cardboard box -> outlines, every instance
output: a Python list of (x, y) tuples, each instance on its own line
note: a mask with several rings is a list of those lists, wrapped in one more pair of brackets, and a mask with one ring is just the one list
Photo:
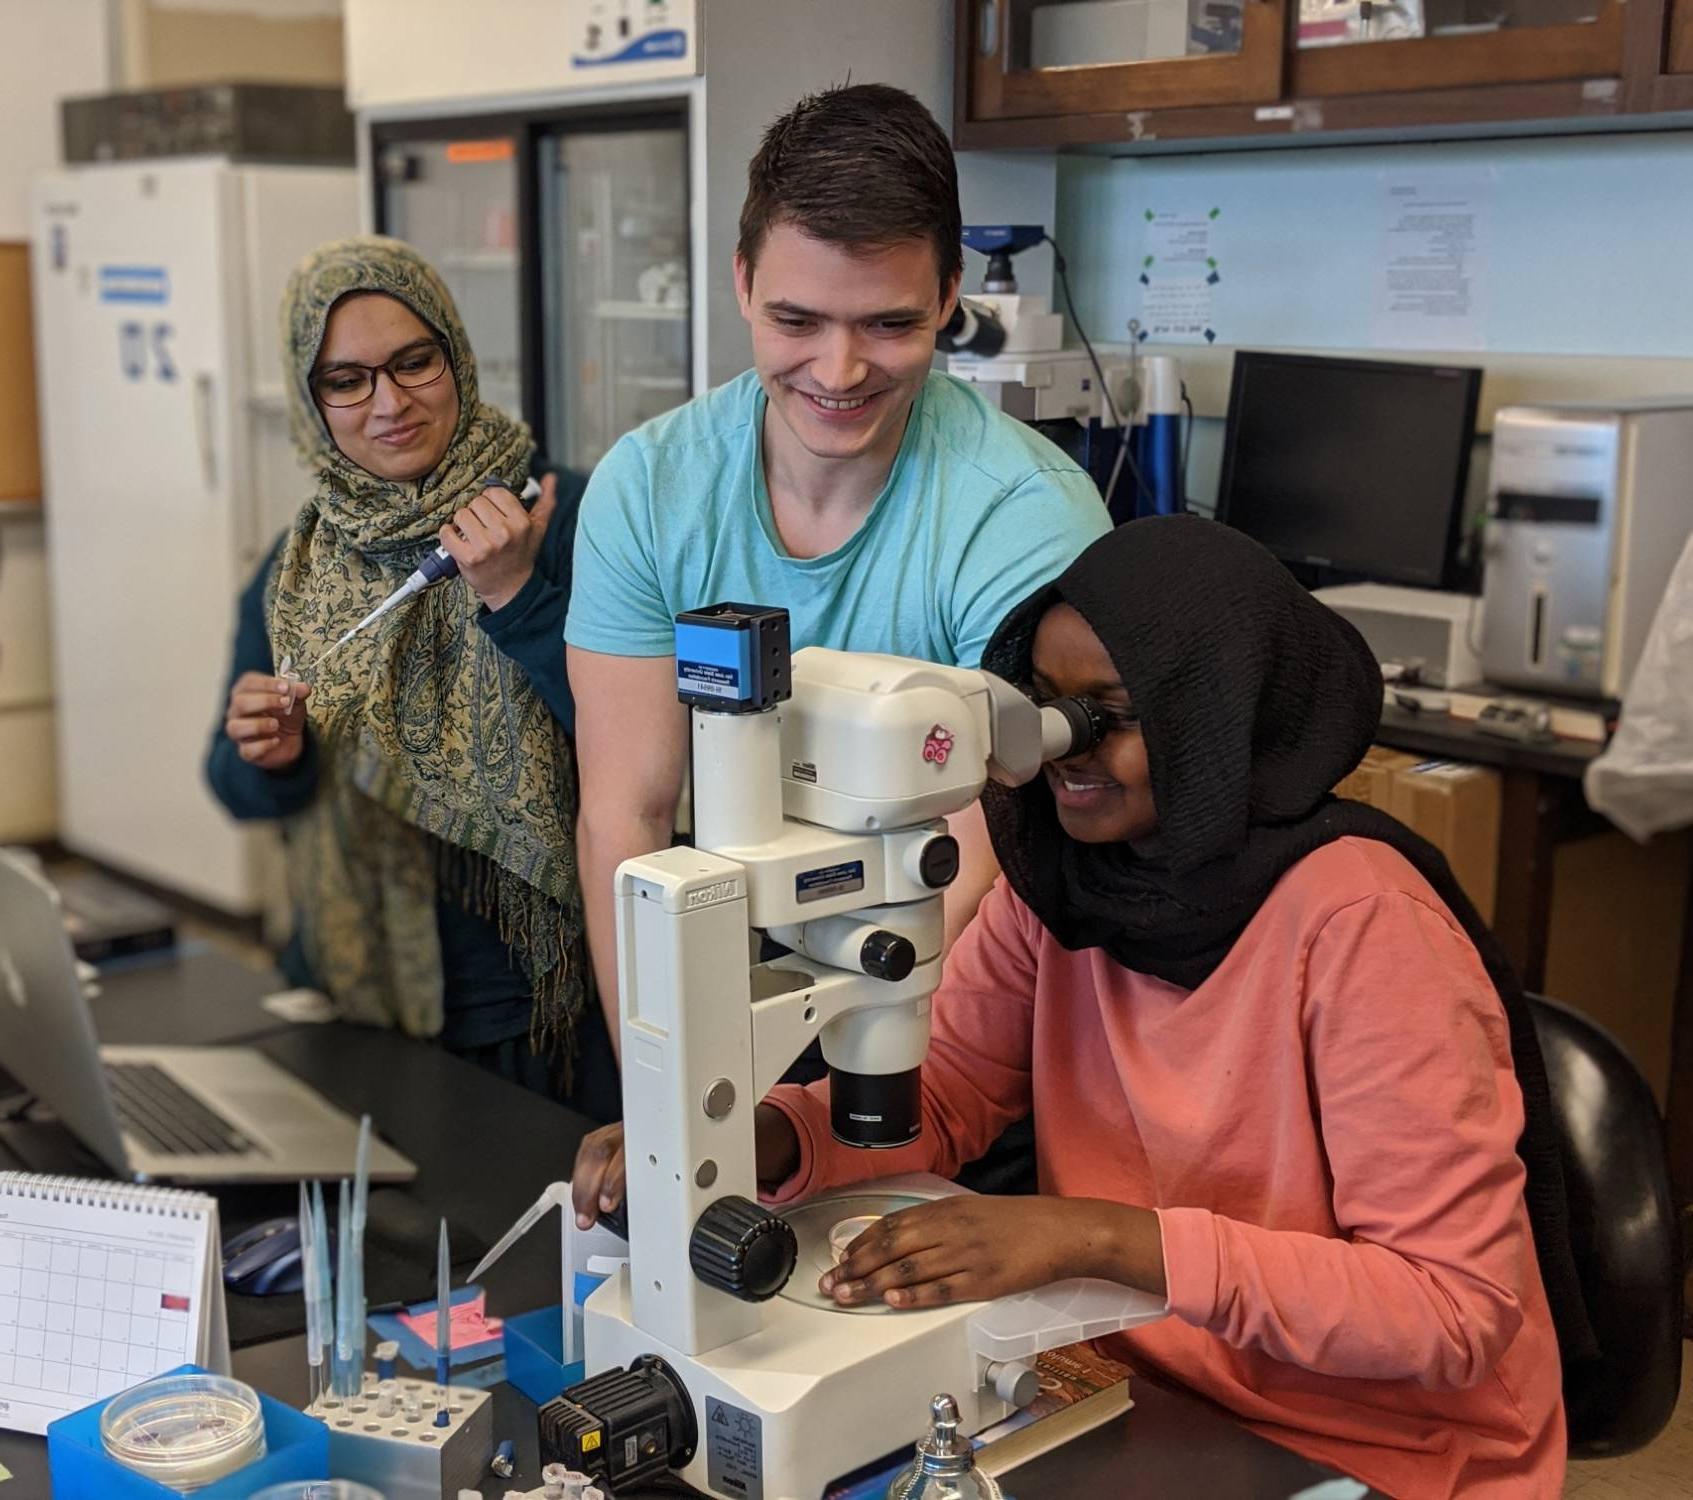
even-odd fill
[(1476, 765), (1427, 759), (1373, 745), (1359, 766), (1335, 788), (1337, 796), (1359, 801), (1391, 814), (1443, 852), (1461, 885), (1485, 921), (1492, 922), (1495, 906), (1501, 811), (1501, 782), (1497, 771)]
[(1492, 924), (1495, 908), (1501, 818), (1502, 782), (1497, 770), (1466, 763), (1434, 760), (1421, 762), (1393, 773), (1389, 812), (1443, 852), (1458, 881), (1486, 923)]
[(40, 501), (41, 477), (30, 290), (28, 246), (22, 243), (0, 243), (0, 500)]
[(1419, 757), (1378, 746), (1371, 746), (1358, 767), (1339, 783), (1335, 790), (1336, 796), (1361, 802), (1384, 811), (1391, 811), (1391, 784), (1395, 772), (1409, 769), (1421, 762)]

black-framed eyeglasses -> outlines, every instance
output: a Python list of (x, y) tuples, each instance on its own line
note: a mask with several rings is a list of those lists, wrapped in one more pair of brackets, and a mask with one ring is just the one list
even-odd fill
[(448, 361), (444, 349), (434, 340), (419, 342), (401, 350), (382, 365), (371, 366), (348, 362), (337, 363), (313, 374), (311, 383), (314, 394), (325, 406), (350, 407), (362, 404), (375, 394), (377, 375), (385, 372), (398, 387), (416, 389), (435, 384), (448, 370)]
[[(1081, 705), (1097, 728), (1100, 738), (1105, 734), (1140, 729), (1141, 721), (1140, 715), (1131, 708), (1108, 705), (1091, 696), (1074, 696), (1069, 700)], [(1031, 684), (1021, 684), (1021, 691), (1039, 707), (1046, 707), (1057, 701), (1057, 696), (1045, 693)]]

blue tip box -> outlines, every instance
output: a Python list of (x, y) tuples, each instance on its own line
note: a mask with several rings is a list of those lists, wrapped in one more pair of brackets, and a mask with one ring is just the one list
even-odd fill
[(506, 1379), (539, 1407), (583, 1379), (583, 1364), (579, 1361), (567, 1366), (562, 1363), (562, 1308), (556, 1305), (504, 1320)]
[[(50, 1423), (47, 1433), (49, 1463), (55, 1500), (176, 1500), (180, 1493), (114, 1462), (104, 1451), (100, 1433), (100, 1418), (113, 1396)], [(293, 1480), (324, 1480), (329, 1472), (328, 1431), (320, 1421), (259, 1392), (266, 1443), (265, 1457), (194, 1492), (202, 1500), (244, 1500), (266, 1485)], [(200, 1366), (187, 1364), (163, 1373), (168, 1376), (207, 1373)]]

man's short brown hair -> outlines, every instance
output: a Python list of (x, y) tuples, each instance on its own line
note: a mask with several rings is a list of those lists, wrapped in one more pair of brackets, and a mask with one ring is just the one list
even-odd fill
[(885, 84), (842, 85), (805, 98), (770, 126), (748, 168), (748, 190), (740, 218), (738, 250), (751, 275), (766, 234), (776, 224), (789, 223), (813, 238), (844, 247), (881, 248), (909, 238), (929, 239), (936, 251), (942, 293), (962, 270), (961, 221), (955, 160), (949, 140), (928, 110), (912, 94)]

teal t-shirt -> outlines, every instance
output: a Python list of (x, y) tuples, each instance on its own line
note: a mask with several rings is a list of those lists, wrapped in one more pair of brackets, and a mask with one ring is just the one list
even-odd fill
[(973, 668), (1005, 615), (1111, 527), (1102, 501), (1087, 474), (1034, 430), (991, 407), (970, 385), (933, 372), (918, 395), (888, 481), (858, 531), (837, 550), (815, 558), (792, 558), (781, 545), (764, 480), (760, 441), (767, 400), (753, 370), (622, 437), (595, 469), (582, 502), (565, 638), (577, 648), (613, 655), (658, 656), (673, 652), (675, 614), (726, 600), (788, 609), (792, 644), (889, 653)]

